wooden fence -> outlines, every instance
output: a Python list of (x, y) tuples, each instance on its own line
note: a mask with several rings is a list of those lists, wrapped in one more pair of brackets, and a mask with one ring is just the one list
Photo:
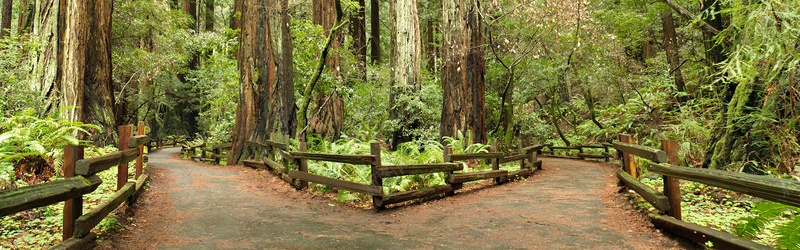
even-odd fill
[[(102, 156), (84, 159), (84, 146), (64, 146), (64, 150), (62, 171), (64, 175), (64, 179), (48, 182), (0, 192), (0, 217), (31, 209), (45, 206), (65, 201), (63, 216), (63, 242), (52, 248), (58, 249), (90, 248), (95, 245), (96, 235), (90, 231), (98, 224), (111, 212), (124, 202), (133, 203), (149, 177), (143, 173), (143, 147), (150, 142), (150, 138), (144, 134), (145, 127), (141, 122), (138, 127), (138, 135), (131, 137), (132, 125), (119, 126), (119, 151)], [(103, 181), (95, 174), (109, 169), (117, 165), (117, 190), (111, 198), (83, 215), (83, 195), (88, 194), (96, 190)], [(129, 181), (128, 162), (136, 160), (134, 179)]]
[(152, 149), (156, 149), (166, 147), (173, 147), (192, 140), (193, 139), (188, 136), (185, 135), (181, 136), (172, 137), (164, 138), (153, 138), (147, 146), (148, 146), (148, 150)]
[(187, 141), (182, 147), (182, 154), (186, 154), (191, 159), (200, 161), (205, 162), (209, 162), (220, 165), (221, 160), (229, 158), (230, 151), (232, 147), (232, 143), (223, 143), (213, 144), (209, 146), (205, 143), (194, 145), (190, 145)]
[[(687, 222), (681, 221), (681, 193), (678, 179), (683, 179), (751, 195), (757, 197), (793, 206), (800, 206), (800, 182), (795, 181), (728, 171), (674, 166), (678, 164), (677, 153), (678, 144), (674, 141), (661, 140), (662, 150), (633, 144), (631, 136), (624, 134), (620, 134), (619, 141), (613, 141), (613, 147), (622, 153), (622, 170), (617, 172), (617, 177), (628, 187), (640, 195), (662, 214), (653, 214), (649, 216), (653, 224), (658, 227), (686, 237), (700, 243), (711, 241), (716, 249), (771, 249), (747, 239), (738, 237), (710, 228)], [(638, 175), (634, 162), (634, 155), (649, 161), (647, 170), (664, 176), (664, 190), (663, 194), (638, 181)]]
[[(491, 152), (485, 153), (461, 154), (452, 154), (452, 148), (445, 147), (443, 157), (446, 162), (414, 165), (383, 165), (381, 161), (381, 148), (379, 143), (370, 143), (370, 155), (346, 155), (315, 153), (307, 152), (307, 146), (304, 142), (298, 143), (298, 151), (289, 151), (286, 143), (268, 141), (264, 143), (247, 142), (245, 146), (245, 154), (242, 163), (247, 166), (273, 171), (282, 179), (299, 189), (305, 188), (311, 182), (329, 186), (344, 190), (366, 194), (373, 197), (373, 205), (377, 208), (382, 208), (388, 205), (422, 198), (426, 198), (446, 194), (452, 195), (467, 182), (488, 179), (494, 179), (495, 183), (502, 183), (531, 175), (535, 171), (541, 169), (541, 161), (537, 161), (537, 151), (543, 146), (537, 145), (518, 149), (518, 154), (506, 156), (501, 152), (497, 152), (497, 145), (493, 143)], [(308, 168), (308, 160), (324, 161), (369, 166), (371, 175), (371, 184), (365, 184), (326, 177), (309, 173)], [(384, 192), (382, 182), (384, 178), (412, 175), (427, 174), (430, 173), (448, 173), (444, 185), (388, 194)], [(477, 172), (465, 172), (465, 160), (486, 159), (492, 163), (492, 170)], [(499, 169), (499, 165), (512, 162), (520, 162), (520, 170), (510, 171)], [(291, 169), (290, 163), (296, 165), (296, 170)]]
[[(601, 159), (607, 162), (611, 159), (616, 158), (609, 151), (609, 149), (614, 147), (609, 143), (601, 143), (603, 144), (591, 145), (576, 145), (567, 147), (555, 146), (549, 144), (545, 144), (540, 151), (541, 156), (545, 156), (549, 157), (573, 159), (588, 160), (599, 160)], [(600, 154), (593, 154), (588, 152), (589, 149), (602, 149), (605, 151)], [(563, 154), (556, 154), (557, 150), (563, 152)], [(576, 154), (572, 154), (573, 150), (578, 152)]]

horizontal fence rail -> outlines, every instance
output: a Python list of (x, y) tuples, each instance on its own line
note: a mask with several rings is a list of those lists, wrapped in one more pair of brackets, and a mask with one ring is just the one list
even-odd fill
[[(150, 138), (144, 134), (145, 127), (141, 121), (138, 127), (138, 135), (131, 137), (132, 125), (119, 126), (119, 151), (113, 152), (106, 155), (85, 159), (83, 146), (64, 146), (64, 155), (62, 169), (65, 179), (57, 180), (0, 192), (0, 216), (10, 215), (15, 213), (64, 201), (63, 226), (62, 232), (64, 241), (52, 248), (57, 249), (76, 249), (91, 248), (95, 246), (96, 234), (90, 232), (95, 227), (111, 212), (125, 202), (132, 204), (148, 179), (148, 175), (142, 174), (144, 146), (150, 142)], [(95, 174), (110, 169), (114, 166), (118, 167), (117, 174), (118, 191), (105, 201), (87, 213), (83, 215), (83, 195), (94, 192), (103, 181)], [(136, 160), (134, 180), (128, 180), (128, 162)]]

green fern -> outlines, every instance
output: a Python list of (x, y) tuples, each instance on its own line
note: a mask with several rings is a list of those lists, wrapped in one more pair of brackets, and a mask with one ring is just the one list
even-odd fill
[[(756, 216), (740, 218), (740, 223), (735, 226), (734, 230), (734, 234), (740, 237), (755, 238), (758, 233), (763, 231), (769, 225), (778, 218), (785, 216), (792, 216), (800, 211), (797, 207), (787, 205), (775, 202), (763, 202), (755, 205), (751, 212), (757, 215)], [(794, 216), (792, 219), (776, 228), (778, 236), (778, 242), (777, 247), (788, 249), (800, 249), (800, 217)]]

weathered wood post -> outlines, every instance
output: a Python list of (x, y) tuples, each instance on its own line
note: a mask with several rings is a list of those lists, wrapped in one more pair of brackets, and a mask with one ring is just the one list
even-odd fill
[[(525, 153), (523, 149), (524, 148), (523, 141), (524, 140), (518, 139), (517, 142), (518, 154), (523, 154)], [(529, 165), (533, 163), (531, 162), (525, 163), (527, 162), (525, 161), (529, 159), (522, 159), (521, 161), (520, 159), (520, 170), (527, 168), (531, 168), (530, 167)]]
[[(142, 175), (143, 171), (143, 160), (144, 146), (145, 145), (141, 144), (138, 147), (139, 155), (136, 162), (135, 169), (135, 179), (138, 180), (138, 178)], [(145, 126), (143, 121), (139, 121), (138, 124), (137, 131), (137, 135), (144, 135), (145, 133)]]
[[(73, 233), (75, 220), (82, 215), (82, 196), (65, 201), (63, 212), (63, 232), (62, 239), (66, 240), (72, 237)], [(75, 177), (75, 165), (77, 161), (84, 158), (84, 150), (83, 146), (77, 146), (67, 145), (63, 147), (64, 152), (63, 157), (62, 174), (64, 178)]]
[[(374, 156), (374, 161), (371, 165), (371, 179), (372, 185), (382, 187), (382, 178), (378, 173), (378, 169), (381, 165), (381, 147), (379, 142), (371, 142), (370, 145), (370, 154)], [(383, 196), (373, 196), (373, 205), (378, 208), (382, 202)]]
[[(131, 135), (132, 125), (123, 125), (119, 127), (119, 133), (118, 150), (123, 151), (128, 149), (129, 139)], [(122, 189), (124, 185), (128, 182), (128, 162), (118, 164), (117, 188), (117, 190)]]
[[(632, 155), (628, 154), (629, 153), (622, 152), (622, 164), (623, 170), (630, 174), (634, 178), (638, 179), (638, 174), (636, 170), (636, 168), (634, 164)], [(625, 143), (632, 144), (633, 142), (632, 138), (629, 134), (619, 134), (619, 141)]]
[[(298, 166), (299, 165), (298, 171), (306, 173), (308, 173), (308, 166), (307, 159), (301, 159), (300, 158)], [(306, 152), (307, 150), (307, 143), (305, 142), (299, 142), (298, 145), (298, 151), (302, 152)], [(300, 180), (299, 184), (300, 185), (296, 187), (299, 189), (307, 188), (308, 182), (304, 180)]]
[[(499, 158), (491, 158), (492, 170), (499, 170)], [(498, 152), (498, 149), (497, 140), (492, 140), (490, 144), (490, 149), (492, 153)], [(500, 183), (504, 181), (499, 177), (495, 177), (494, 180), (495, 184), (499, 184)]]
[(219, 146), (221, 145), (213, 145), (212, 148), (213, 155), (212, 155), (214, 158), (214, 164), (219, 165), (220, 165), (221, 160), (221, 149)]
[[(453, 153), (453, 148), (449, 146), (444, 146), (443, 151), (443, 162), (447, 163), (454, 162), (451, 160), (451, 156)], [(450, 196), (455, 195), (455, 190), (459, 189), (463, 186), (462, 185), (461, 183), (451, 183), (447, 180), (450, 178), (445, 178), (445, 180), (446, 184), (451, 185), (452, 188), (453, 189), (445, 194)], [(449, 170), (448, 175), (453, 175), (455, 171), (450, 171)]]
[[(682, 198), (679, 180), (676, 178), (667, 176), (663, 176), (664, 186), (664, 194), (668, 199), (670, 205), (670, 209), (667, 214), (679, 220), (682, 220), (681, 215), (681, 202)], [(678, 165), (679, 161), (677, 153), (678, 149), (678, 144), (676, 141), (668, 140), (662, 140), (661, 142), (663, 151), (666, 152), (668, 159), (668, 163), (674, 165)]]

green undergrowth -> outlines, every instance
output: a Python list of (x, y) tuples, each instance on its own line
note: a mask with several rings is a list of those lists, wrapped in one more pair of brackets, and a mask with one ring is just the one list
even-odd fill
[[(434, 140), (417, 140), (399, 145), (397, 149), (393, 151), (382, 147), (381, 158), (381, 164), (386, 166), (393, 165), (411, 165), (443, 162), (443, 144)], [(308, 161), (309, 173), (333, 178), (365, 184), (371, 184), (371, 171), (369, 166), (319, 161)], [(370, 154), (370, 142), (358, 138), (346, 136), (333, 142), (316, 138), (309, 141), (309, 152), (313, 152), (333, 154), (348, 154), (365, 155)], [(384, 193), (390, 193), (400, 192), (445, 184), (446, 173), (431, 173), (428, 174), (383, 178)], [(489, 145), (471, 143), (470, 137), (459, 136), (455, 138), (445, 138), (445, 143), (453, 148), (454, 154), (488, 152)], [(370, 196), (342, 190), (336, 194), (338, 202), (347, 202), (366, 203), (371, 202)], [(466, 171), (478, 171), (490, 168), (487, 164), (481, 161), (468, 162)], [(331, 191), (331, 187), (311, 183), (310, 187), (317, 192), (325, 194)], [(504, 164), (506, 168), (512, 164)]]
[[(681, 191), (683, 200), (681, 204), (681, 216), (684, 221), (693, 223), (747, 238), (763, 245), (784, 249), (800, 249), (800, 220), (797, 216), (800, 209), (793, 207), (752, 197), (727, 190), (690, 181), (680, 180)], [(638, 209), (644, 212), (657, 213), (656, 209), (635, 192), (630, 192), (625, 196), (632, 196), (630, 202)], [(647, 174), (641, 178), (641, 182), (663, 193), (663, 180), (659, 175)]]
[[(0, 249), (41, 249), (50, 247), (62, 241), (63, 213), (64, 201), (55, 204), (29, 210), (6, 216), (0, 218)], [(104, 202), (116, 191), (117, 170), (115, 166), (110, 169), (97, 174), (104, 182), (93, 192), (83, 196), (83, 213), (88, 212)], [(94, 232), (101, 234), (117, 230), (123, 230), (122, 224), (117, 219), (115, 212), (112, 212), (95, 227)], [(93, 148), (85, 149), (85, 158), (89, 158), (107, 154), (117, 150), (115, 147)], [(131, 163), (127, 168), (131, 179), (135, 171), (135, 164)], [(29, 185), (21, 181), (15, 181), (19, 188)], [(64, 179), (61, 175), (56, 175), (49, 181)]]

